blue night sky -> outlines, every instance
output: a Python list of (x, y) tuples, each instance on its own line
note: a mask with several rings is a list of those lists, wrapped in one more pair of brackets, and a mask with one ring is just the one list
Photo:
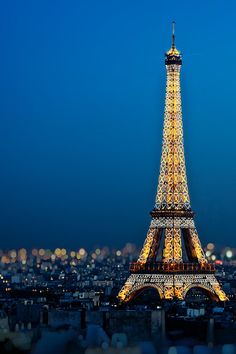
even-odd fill
[(171, 20), (176, 20), (176, 44), (183, 54), (182, 83), (183, 113), (187, 170), (192, 207), (197, 214), (196, 221), (202, 243), (212, 242), (236, 247), (234, 226), (236, 189), (236, 150), (235, 146), (236, 116), (235, 110), (236, 52), (235, 1), (224, 1), (94, 0), (49, 1), (45, 0), (1, 1), (0, 10), (0, 221), (1, 248), (23, 247), (90, 247), (94, 245), (123, 246), (127, 241), (142, 245), (150, 220), (149, 211), (153, 208), (160, 160), (163, 119), (165, 80), (164, 53), (171, 45)]

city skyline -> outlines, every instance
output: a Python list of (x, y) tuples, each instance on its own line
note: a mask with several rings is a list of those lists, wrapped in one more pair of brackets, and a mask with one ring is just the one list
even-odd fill
[[(14, 8), (2, 4), (0, 37), (2, 50), (0, 62), (1, 73), (0, 88), (1, 101), (0, 108), (1, 123), (0, 130), (1, 166), (0, 231), (3, 238), (1, 248), (65, 247), (74, 248), (78, 245), (91, 248), (95, 244), (120, 247), (128, 241), (141, 246), (150, 220), (148, 213), (154, 205), (161, 144), (161, 133), (163, 124), (165, 75), (163, 64), (164, 53), (170, 44), (170, 24), (172, 19), (166, 6), (162, 4), (160, 12), (157, 4), (152, 0), (147, 7), (136, 1), (136, 7), (121, 2), (119, 6), (109, 5), (107, 1), (99, 7), (91, 0), (92, 7), (83, 3), (72, 2), (71, 8), (64, 13), (63, 3), (59, 1), (57, 9), (46, 3), (41, 5), (31, 4), (24, 8), (16, 3)], [(227, 66), (236, 49), (233, 41), (235, 30), (228, 20), (220, 24), (215, 19), (220, 16), (221, 4), (210, 2), (205, 5), (204, 14), (197, 10), (189, 20), (186, 15), (194, 8), (185, 1), (180, 7), (173, 4), (173, 16), (177, 23), (178, 42), (183, 54), (183, 68), (182, 91), (187, 171), (192, 208), (197, 211), (197, 225), (203, 244), (210, 242), (235, 246), (232, 224), (236, 171), (234, 165), (235, 149), (233, 145), (235, 123), (233, 110), (234, 94), (233, 78), (236, 74), (234, 66), (227, 73)], [(236, 5), (231, 5), (226, 11), (229, 19)]]

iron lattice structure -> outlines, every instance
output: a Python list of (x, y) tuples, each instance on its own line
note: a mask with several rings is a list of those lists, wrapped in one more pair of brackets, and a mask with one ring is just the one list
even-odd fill
[(193, 287), (199, 287), (207, 291), (212, 299), (223, 301), (228, 300), (214, 274), (214, 265), (207, 262), (194, 222), (194, 214), (191, 208), (186, 173), (184, 150), (180, 84), (180, 71), (182, 63), (181, 53), (176, 49), (175, 44), (174, 28), (173, 27), (172, 42), (172, 47), (166, 54), (165, 64), (167, 71), (167, 77), (165, 107), (163, 137), (162, 152), (160, 170), (155, 207), (151, 213), (152, 219), (145, 241), (138, 260), (130, 265), (131, 274), (118, 294), (119, 302), (129, 302), (137, 293), (146, 288), (153, 287), (158, 291), (161, 299), (184, 299), (187, 292)]

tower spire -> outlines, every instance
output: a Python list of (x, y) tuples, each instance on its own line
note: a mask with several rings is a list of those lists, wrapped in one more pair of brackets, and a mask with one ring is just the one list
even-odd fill
[(175, 46), (175, 21), (172, 21), (172, 47), (174, 50)]
[(181, 65), (182, 63), (181, 54), (177, 49), (175, 45), (175, 21), (172, 21), (172, 44), (170, 49), (165, 53), (166, 57), (166, 63), (167, 65), (172, 64), (177, 64)]

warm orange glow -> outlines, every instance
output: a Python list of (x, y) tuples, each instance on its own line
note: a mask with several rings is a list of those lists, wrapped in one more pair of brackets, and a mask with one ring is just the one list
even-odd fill
[[(183, 300), (189, 290), (193, 287), (199, 287), (206, 290), (210, 297), (223, 301), (228, 299), (214, 275), (215, 268), (214, 264), (209, 263), (203, 251), (193, 219), (194, 214), (191, 209), (186, 172), (184, 150), (180, 82), (180, 70), (182, 61), (180, 53), (175, 46), (173, 33), (172, 47), (166, 54), (167, 81), (166, 88), (165, 110), (161, 162), (155, 208), (151, 213), (152, 219), (144, 244), (137, 262), (131, 263), (130, 268), (131, 274), (118, 294), (118, 299), (122, 302), (127, 302), (134, 297), (137, 292), (148, 287), (156, 288), (161, 299), (172, 299), (176, 298)], [(209, 242), (207, 249), (213, 261), (216, 256), (211, 254), (215, 246)], [(233, 256), (232, 250), (228, 250), (226, 255), (229, 259)]]

